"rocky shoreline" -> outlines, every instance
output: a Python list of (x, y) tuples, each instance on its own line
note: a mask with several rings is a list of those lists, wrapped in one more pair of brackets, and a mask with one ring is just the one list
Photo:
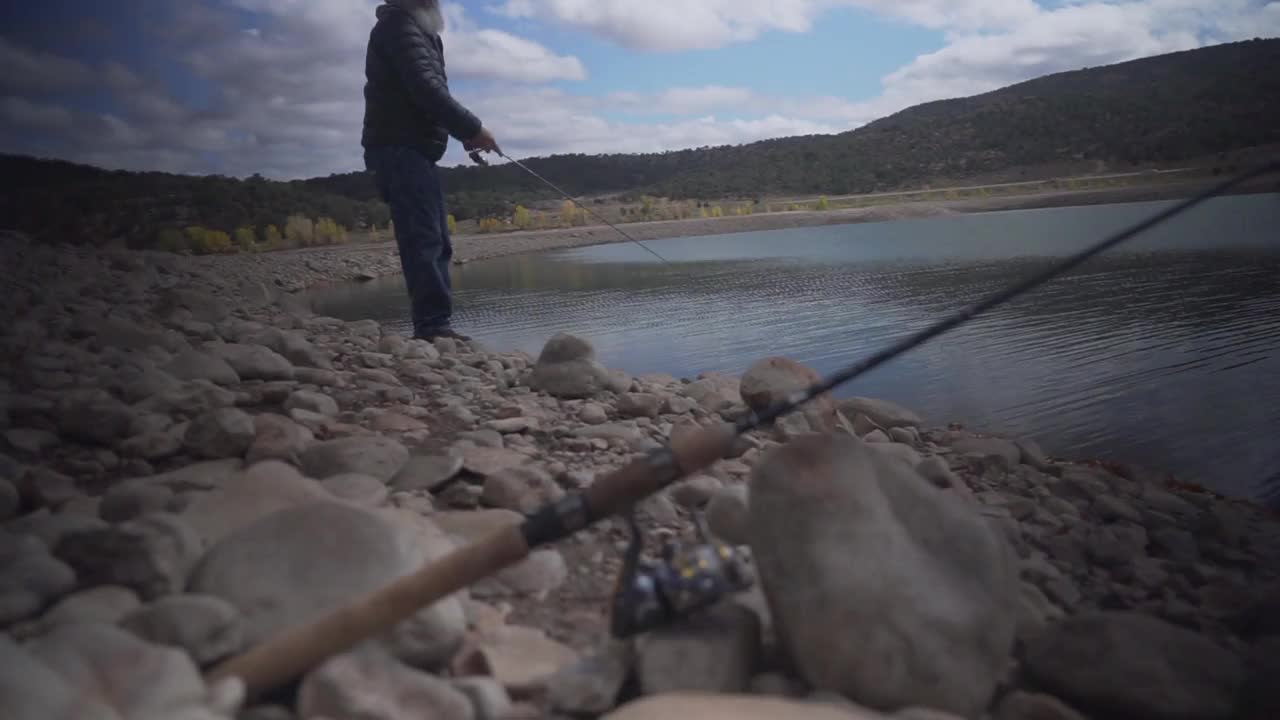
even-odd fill
[(200, 672), (284, 628), (364, 593), (607, 473), (672, 437), (758, 408), (815, 376), (784, 358), (763, 358), (741, 376), (631, 376), (595, 362), (589, 340), (560, 333), (535, 357), (443, 341), (431, 344), (386, 333), (375, 323), (314, 316), (294, 293), (319, 280), (350, 277), (340, 254), (304, 253), (218, 258), (33, 246), (10, 235), (0, 239), (0, 306), (10, 320), (0, 332), (0, 705), (17, 720), (43, 719), (584, 718), (984, 718), (999, 720), (1270, 718), (1280, 715), (1275, 678), (1280, 666), (1280, 527), (1274, 514), (1130, 467), (1049, 459), (1029, 439), (985, 437), (927, 422), (887, 399), (824, 400), (742, 440), (727, 459), (642, 503), (638, 516), (649, 542), (693, 538), (692, 512), (703, 512), (713, 533), (751, 554), (758, 582), (712, 609), (625, 642), (607, 640), (607, 605), (628, 535), (619, 519), (605, 521), (421, 612), (383, 635), (314, 669), (292, 687), (250, 702), (234, 680), (207, 687)]

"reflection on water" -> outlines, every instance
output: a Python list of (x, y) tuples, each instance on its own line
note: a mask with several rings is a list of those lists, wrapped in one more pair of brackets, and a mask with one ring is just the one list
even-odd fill
[[(936, 425), (959, 420), (970, 427), (1035, 437), (1052, 453), (1075, 457), (1108, 457), (1161, 466), (1230, 494), (1255, 495), (1280, 464), (1280, 269), (1280, 196), (1272, 194), (1217, 199), (847, 385), (838, 393), (887, 397), (919, 411)], [(462, 267), (456, 274), (459, 327), (496, 349), (523, 349), (536, 354), (548, 336), (563, 329), (591, 338), (605, 364), (635, 373), (664, 372), (687, 377), (708, 369), (739, 372), (759, 357), (780, 353), (829, 372), (1163, 206), (1163, 202), (1028, 211), (669, 240), (647, 243), (674, 263), (668, 267), (629, 243), (496, 259)], [(317, 309), (337, 317), (379, 319), (400, 332), (409, 330), (403, 283), (397, 278), (319, 291)]]

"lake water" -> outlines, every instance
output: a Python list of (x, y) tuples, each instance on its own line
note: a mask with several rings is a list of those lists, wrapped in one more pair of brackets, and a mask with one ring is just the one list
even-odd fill
[[(837, 392), (887, 398), (918, 411), (933, 425), (960, 422), (973, 429), (1034, 437), (1052, 454), (1074, 458), (1108, 458), (1162, 467), (1230, 495), (1259, 497), (1267, 487), (1280, 490), (1280, 194), (1217, 198), (858, 379)], [(737, 373), (766, 355), (788, 355), (825, 375), (1104, 236), (1172, 203), (1157, 202), (1022, 211), (651, 241), (646, 243), (673, 263), (666, 266), (632, 243), (570, 249), (477, 262), (456, 269), (457, 326), (494, 349), (538, 352), (546, 339), (561, 329), (590, 338), (604, 364), (634, 373), (663, 372), (688, 378), (708, 369)], [(330, 288), (316, 293), (317, 311), (347, 319), (374, 318), (399, 331), (409, 331), (407, 299), (400, 277)]]

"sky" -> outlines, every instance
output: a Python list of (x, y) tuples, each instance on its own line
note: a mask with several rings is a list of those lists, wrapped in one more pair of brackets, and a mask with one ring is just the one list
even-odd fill
[[(1280, 0), (466, 0), (444, 3), (448, 26), (443, 35), (451, 92), (489, 127), (507, 154), (519, 158), (565, 153), (649, 152), (742, 143), (776, 137), (845, 131), (921, 102), (976, 94), (1042, 75), (1249, 38), (1280, 36)], [(379, 0), (18, 0), (0, 9), (0, 152), (53, 157), (110, 168), (289, 179), (363, 170), (361, 142), (365, 48)], [(470, 162), (455, 141), (442, 165)]]

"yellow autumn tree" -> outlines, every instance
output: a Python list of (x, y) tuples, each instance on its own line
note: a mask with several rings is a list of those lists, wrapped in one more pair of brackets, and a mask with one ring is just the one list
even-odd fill
[(821, 211), (828, 210), (830, 206), (828, 200), (825, 195), (819, 198), (817, 205), (817, 209)]
[(532, 225), (532, 216), (528, 208), (521, 205), (517, 205), (513, 214), (513, 224), (519, 229), (524, 230), (529, 229)]
[(297, 247), (303, 247), (311, 245), (314, 241), (315, 225), (311, 219), (300, 215), (292, 215), (287, 218), (284, 234), (290, 245)]
[(257, 245), (256, 234), (252, 227), (240, 227), (235, 230), (235, 245), (242, 251), (249, 252), (255, 250)]
[(281, 247), (283, 240), (281, 233), (277, 226), (273, 224), (269, 224), (264, 231), (264, 243), (268, 249), (277, 249)]
[(570, 200), (566, 200), (562, 202), (561, 211), (561, 219), (564, 225), (571, 226), (574, 224), (575, 218), (578, 213), (577, 207)]
[(453, 214), (447, 214), (447, 225), (448, 231), (451, 235), (457, 232), (457, 220)]

